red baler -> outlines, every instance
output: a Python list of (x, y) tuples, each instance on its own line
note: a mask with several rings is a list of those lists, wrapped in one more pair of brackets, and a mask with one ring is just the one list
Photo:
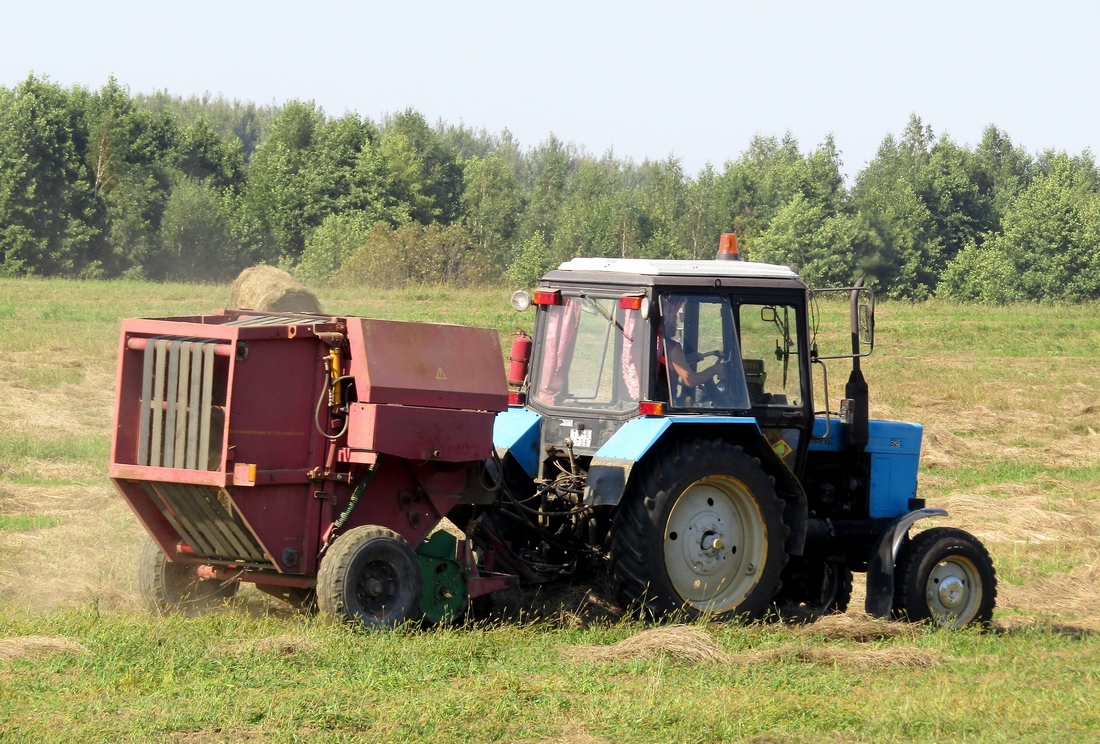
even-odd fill
[(473, 512), (459, 507), (493, 502), (496, 488), (484, 464), (493, 457), (492, 431), (495, 413), (506, 409), (508, 392), (498, 336), (493, 329), (314, 315), (224, 311), (210, 316), (125, 320), (120, 338), (116, 409), (109, 474), (150, 535), (140, 559), (140, 588), (148, 604), (162, 611), (198, 608), (233, 592), (241, 579), (299, 604), (313, 604), (342, 620), (370, 625), (391, 624), (423, 616), (436, 620), (462, 611), (468, 599), (515, 584), (516, 578), (476, 565), (470, 541), (439, 531), (426, 540), (445, 516)]

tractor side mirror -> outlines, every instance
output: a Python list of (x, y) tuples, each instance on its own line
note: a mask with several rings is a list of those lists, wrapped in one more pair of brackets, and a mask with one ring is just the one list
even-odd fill
[(873, 349), (874, 341), (874, 315), (873, 298), (871, 303), (861, 303), (858, 308), (858, 333), (860, 344), (869, 347)]

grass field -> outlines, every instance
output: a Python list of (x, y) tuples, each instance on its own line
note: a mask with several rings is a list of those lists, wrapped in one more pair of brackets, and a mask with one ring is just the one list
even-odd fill
[[(362, 634), (292, 613), (275, 600), (245, 589), (234, 608), (198, 619), (153, 617), (140, 609), (133, 570), (142, 530), (105, 478), (119, 318), (199, 313), (225, 304), (229, 287), (23, 280), (0, 280), (0, 537), (0, 741), (505, 741), (586, 743), (632, 741), (1097, 741), (1100, 737), (1100, 307), (1095, 305), (980, 308), (941, 303), (879, 305), (876, 352), (865, 364), (874, 415), (925, 424), (920, 496), (952, 513), (948, 522), (975, 532), (989, 547), (1001, 579), (994, 632), (938, 631), (867, 620), (857, 610), (807, 627), (702, 625), (654, 630), (602, 614), (599, 592), (518, 597), (528, 617), (541, 607), (542, 618), (477, 627)], [(508, 292), (425, 289), (400, 292), (319, 291), (326, 310), (377, 317), (445, 321), (498, 327), (504, 336), (532, 319), (508, 309)], [(843, 307), (824, 307), (824, 324), (843, 337)], [(829, 372), (835, 399), (848, 368), (835, 362)]]

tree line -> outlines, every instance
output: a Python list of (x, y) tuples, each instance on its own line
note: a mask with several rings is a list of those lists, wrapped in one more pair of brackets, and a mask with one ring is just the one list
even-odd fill
[(0, 274), (226, 282), (246, 266), (264, 262), (289, 269), (305, 281), (384, 287), (423, 283), (531, 285), (547, 269), (573, 256), (711, 258), (722, 232), (736, 232), (745, 258), (797, 266), (811, 285), (846, 285), (860, 275), (889, 297), (915, 299), (937, 296), (984, 302), (1031, 300), (1077, 301), (1100, 298), (1100, 173), (1091, 153), (1027, 152), (991, 125), (976, 147), (960, 146), (913, 115), (900, 136), (886, 135), (872, 161), (846, 184), (840, 153), (831, 137), (805, 153), (793, 137), (755, 136), (737, 159), (687, 175), (677, 158), (636, 162), (607, 153), (599, 158), (553, 136), (525, 150), (506, 129), (499, 134), (441, 122), (432, 125), (412, 109), (371, 121), (356, 114), (330, 117), (310, 101), (264, 106), (210, 97), (185, 99), (165, 93), (133, 95), (113, 78), (97, 91), (31, 76), (13, 88), (0, 88)]

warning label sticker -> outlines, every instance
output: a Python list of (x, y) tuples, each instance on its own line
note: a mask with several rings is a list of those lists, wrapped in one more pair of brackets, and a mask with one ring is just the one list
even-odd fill
[(793, 448), (783, 439), (778, 439), (773, 445), (773, 449), (780, 458), (784, 458), (792, 452)]

